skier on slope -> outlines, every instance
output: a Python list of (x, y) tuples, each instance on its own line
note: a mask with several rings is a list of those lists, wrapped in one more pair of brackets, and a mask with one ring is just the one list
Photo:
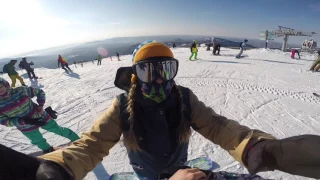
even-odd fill
[(241, 58), (241, 56), (244, 50), (246, 50), (246, 44), (248, 41), (246, 38), (244, 41), (240, 43), (240, 51), (238, 55), (237, 54), (236, 58)]
[(119, 62), (120, 60), (120, 56), (118, 52), (116, 52), (116, 53), (118, 60)]
[(195, 56), (194, 59), (197, 60), (197, 56), (198, 50), (197, 40), (194, 40), (190, 48), (192, 54), (191, 55), (189, 59), (190, 60), (192, 60), (192, 57)]
[[(14, 126), (26, 136), (30, 140), (32, 144), (36, 145), (45, 153), (53, 151), (53, 147), (48, 144), (39, 131), (39, 127), (53, 133), (60, 135), (69, 139), (72, 141), (79, 139), (78, 135), (71, 130), (67, 128), (60, 127), (56, 122), (43, 108), (45, 101), (45, 95), (44, 91), (38, 88), (28, 87), (20, 87), (13, 89), (11, 89), (8, 82), (0, 77), (0, 124), (6, 126), (10, 127)], [(37, 97), (37, 104), (32, 101), (32, 97)]]
[(35, 75), (34, 70), (34, 69), (29, 66), (34, 65), (33, 62), (29, 63), (26, 61), (26, 57), (23, 57), (21, 63), (20, 61), (19, 66), (21, 69), (25, 69), (27, 72), (29, 79), (34, 79), (32, 78), (37, 79), (39, 78)]
[(67, 73), (68, 71), (68, 70), (72, 72), (72, 71), (68, 66), (68, 64), (65, 58), (63, 58), (60, 54), (58, 57), (58, 67), (60, 67), (59, 65), (61, 64), (61, 68), (65, 70)]
[[(50, 177), (65, 180), (74, 179), (78, 180), (82, 179), (100, 163), (104, 157), (108, 155), (110, 150), (120, 139), (121, 135), (134, 171), (141, 178), (146, 177), (153, 180), (156, 175), (171, 167), (181, 165), (187, 160), (188, 146), (192, 128), (213, 143), (219, 145), (245, 166), (253, 174), (264, 171), (271, 171), (275, 169), (294, 174), (317, 178), (320, 178), (320, 155), (319, 136), (305, 135), (278, 140), (271, 135), (258, 130), (251, 129), (225, 117), (216, 114), (212, 108), (208, 107), (188, 88), (176, 85), (174, 79), (177, 73), (179, 63), (169, 48), (160, 42), (148, 41), (139, 46), (133, 54), (133, 67), (119, 68), (114, 84), (121, 84), (127, 92), (119, 95), (114, 99), (112, 104), (95, 122), (92, 128), (77, 141), (70, 146), (39, 157), (39, 165), (31, 172), (39, 178), (49, 179)], [(179, 171), (171, 179), (198, 179), (205, 175), (195, 176), (201, 172), (193, 172)], [(127, 73), (121, 75), (121, 71)], [(130, 86), (126, 87), (129, 81)]]
[(320, 68), (320, 49), (318, 52), (318, 56), (314, 63), (313, 64), (310, 68), (311, 71), (318, 71)]
[(98, 63), (97, 61), (97, 65), (101, 65), (101, 62), (102, 58), (100, 54), (98, 54), (97, 59)]
[(8, 73), (8, 75), (10, 78), (12, 82), (11, 87), (15, 87), (16, 82), (17, 78), (20, 82), (22, 86), (26, 86), (23, 79), (22, 78), (15, 69), (15, 67), (14, 67), (17, 62), (17, 60), (11, 60), (10, 62), (3, 67), (3, 73)]

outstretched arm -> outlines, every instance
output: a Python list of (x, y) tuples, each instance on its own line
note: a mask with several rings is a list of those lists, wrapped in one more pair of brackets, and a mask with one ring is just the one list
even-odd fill
[(197, 97), (190, 90), (190, 101), (192, 111), (191, 114), (191, 125), (193, 129), (212, 142), (220, 146), (224, 149), (228, 151), (237, 161), (243, 163), (243, 158), (245, 149), (248, 143), (253, 141), (257, 141), (261, 139), (274, 139), (274, 137), (268, 134), (258, 130), (253, 130), (245, 126), (240, 125), (239, 123), (233, 120), (228, 119), (215, 113), (213, 109), (209, 107), (205, 106), (203, 102), (199, 101)]
[(120, 126), (120, 120), (119, 103), (117, 99), (115, 99), (112, 104), (107, 111), (102, 114), (95, 122), (93, 126), (90, 131), (83, 134), (81, 138), (70, 146), (61, 150), (56, 151), (39, 157), (40, 158), (58, 163), (68, 170), (73, 174), (74, 179), (79, 180), (83, 179), (87, 173), (93, 170), (97, 164), (101, 162), (105, 156), (109, 155), (109, 150), (119, 141), (122, 133)]

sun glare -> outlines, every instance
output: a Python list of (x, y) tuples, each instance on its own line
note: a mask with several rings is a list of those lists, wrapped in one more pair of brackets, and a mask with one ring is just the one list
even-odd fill
[(26, 1), (22, 0), (12, 0), (8, 1), (0, 1), (0, 24), (1, 30), (7, 33), (11, 33), (10, 39), (6, 36), (6, 42), (0, 42), (0, 46), (5, 48), (1, 50), (5, 50), (8, 52), (2, 52), (5, 54), (9, 54), (37, 49), (44, 48), (61, 44), (66, 40), (66, 35), (64, 31), (69, 23), (67, 20), (47, 14), (40, 4), (37, 0), (30, 0)]

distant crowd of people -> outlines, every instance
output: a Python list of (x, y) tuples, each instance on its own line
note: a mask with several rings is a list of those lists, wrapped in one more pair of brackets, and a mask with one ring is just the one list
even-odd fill
[[(3, 67), (1, 74), (6, 73), (10, 78), (12, 82), (10, 87), (16, 87), (16, 81), (19, 80), (22, 86), (26, 86), (26, 85), (23, 79), (15, 69), (15, 66), (18, 60), (12, 60)], [(26, 57), (23, 57), (18, 66), (22, 70), (26, 70), (29, 80), (37, 80), (39, 77), (35, 75), (34, 68), (30, 67), (35, 64), (32, 62), (28, 62)], [(211, 42), (211, 43), (207, 44), (207, 51), (210, 51), (210, 47), (213, 47), (212, 54), (215, 55), (220, 55), (221, 44), (214, 37)], [(66, 59), (60, 55), (58, 55), (58, 68), (62, 68), (67, 73), (73, 73)], [(190, 47), (191, 55), (188, 60), (198, 60), (198, 47), (197, 40), (194, 40)], [(240, 43), (239, 47), (240, 51), (235, 57), (237, 58), (241, 58), (243, 53), (246, 49), (246, 45), (249, 41), (246, 39)], [(311, 71), (319, 71), (320, 67), (320, 51), (318, 51), (318, 57), (310, 68)], [(99, 53), (98, 56), (93, 60), (90, 61), (94, 64), (97, 59), (97, 66), (101, 65), (104, 58)], [(294, 60), (297, 54), (300, 60), (300, 53), (298, 49), (291, 49), (291, 58)], [(77, 64), (80, 64), (83, 68), (83, 64), (89, 61), (77, 61), (79, 62), (74, 61), (73, 63), (75, 68), (77, 68)], [(117, 51), (116, 53), (117, 58), (120, 62), (120, 55)], [(171, 47), (174, 48), (178, 47), (174, 42)], [(109, 60), (113, 61), (111, 55)], [(168, 43), (165, 44), (169, 47)]]
[[(8, 74), (12, 82), (10, 87), (15, 87), (16, 85), (16, 81), (19, 80), (22, 86), (26, 86), (24, 80), (15, 69), (15, 66), (18, 61), (19, 60), (13, 59), (8, 64), (4, 65), (3, 69), (0, 73), (3, 74)], [(31, 81), (33, 80), (37, 80), (39, 77), (35, 74), (34, 70), (31, 66), (35, 64), (32, 62), (28, 62), (26, 57), (23, 57), (18, 66), (21, 70), (26, 70), (28, 77)], [(72, 69), (70, 68), (68, 63), (66, 59), (60, 55), (58, 55), (58, 68), (62, 68), (67, 73), (72, 73)], [(101, 63), (103, 58), (99, 53), (97, 57), (95, 60), (97, 60), (97, 65), (101, 65)], [(118, 61), (120, 61), (120, 55), (117, 51), (116, 54)], [(81, 61), (77, 63), (79, 64), (80, 63), (82, 68), (84, 63), (88, 61)], [(77, 68), (77, 64), (74, 60), (74, 64), (75, 68)], [(90, 61), (94, 64), (94, 60)], [(111, 61), (112, 61), (112, 57), (110, 56)]]

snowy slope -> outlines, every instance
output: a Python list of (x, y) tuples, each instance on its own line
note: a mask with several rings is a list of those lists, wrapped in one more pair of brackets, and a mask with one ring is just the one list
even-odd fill
[[(238, 53), (238, 50), (222, 48), (221, 52), (222, 56), (214, 56), (203, 48), (199, 49), (199, 61), (189, 61), (189, 48), (173, 49), (175, 57), (180, 60), (180, 68), (175, 81), (179, 84), (191, 88), (200, 99), (218, 113), (252, 128), (257, 128), (281, 138), (303, 134), (313, 134), (320, 135), (320, 98), (313, 96), (312, 92), (320, 92), (320, 73), (313, 73), (307, 70), (315, 59), (313, 55), (302, 54), (301, 60), (291, 60), (289, 54), (276, 50), (254, 49), (243, 52), (247, 57), (235, 60), (234, 55)], [(122, 61), (112, 61), (108, 58), (102, 60), (102, 65), (98, 66), (90, 62), (76, 68), (72, 67), (75, 73), (67, 76), (61, 69), (36, 69), (36, 73), (44, 78), (31, 85), (43, 88), (47, 95), (46, 105), (50, 105), (60, 113), (58, 123), (63, 126), (68, 127), (80, 134), (89, 129), (94, 121), (111, 103), (113, 98), (122, 91), (116, 88), (113, 83), (117, 67), (131, 65), (131, 55), (121, 57)], [(248, 172), (226, 152), (218, 146), (210, 142), (194, 132), (191, 139), (189, 150), (189, 159), (195, 158), (199, 156), (208, 156), (220, 165), (220, 170), (243, 173)], [(102, 164), (86, 177), (86, 179), (107, 179), (108, 175), (117, 172), (131, 171), (126, 151), (122, 144), (118, 143), (111, 151), (109, 156), (104, 159)], [(31, 145), (21, 133), (15, 129), (0, 126), (0, 143), (25, 153), (39, 151), (35, 146)], [(262, 177), (278, 179), (308, 179), (298, 176), (294, 176), (276, 171), (272, 173), (261, 173)], [(57, 145), (68, 142), (67, 140), (47, 132), (42, 131), (50, 144)], [(32, 84), (26, 79), (26, 83)]]

